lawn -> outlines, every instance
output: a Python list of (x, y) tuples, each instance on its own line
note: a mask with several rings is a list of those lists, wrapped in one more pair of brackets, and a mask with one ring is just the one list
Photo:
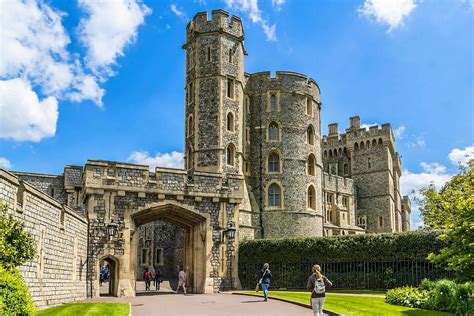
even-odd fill
[(103, 315), (112, 316), (129, 316), (130, 312), (129, 303), (67, 303), (40, 311), (36, 314), (39, 316), (74, 316), (78, 315), (85, 316), (105, 316)]
[[(445, 316), (451, 314), (440, 312), (406, 307), (387, 304), (382, 297), (352, 296), (344, 296), (335, 294), (327, 293), (324, 309), (349, 316), (370, 315), (385, 315), (389, 316), (394, 315), (429, 316), (434, 315)], [(279, 298), (302, 303), (309, 305), (310, 299), (310, 293), (300, 292), (288, 292), (277, 291), (273, 292), (270, 292), (269, 297)], [(259, 295), (259, 296), (264, 295), (260, 292), (258, 293), (252, 292), (243, 292), (246, 294)]]

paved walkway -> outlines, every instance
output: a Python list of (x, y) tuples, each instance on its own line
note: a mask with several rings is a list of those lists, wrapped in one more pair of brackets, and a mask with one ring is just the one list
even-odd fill
[(309, 316), (314, 314), (310, 309), (287, 303), (270, 299), (268, 302), (263, 302), (261, 298), (237, 295), (225, 294), (191, 294), (187, 295), (166, 293), (158, 294), (151, 292), (131, 298), (122, 298), (106, 297), (89, 300), (95, 302), (99, 301), (108, 302), (130, 302), (132, 307), (132, 316), (139, 316), (166, 315), (204, 315), (208, 316), (219, 315), (231, 316), (238, 315), (269, 315), (273, 316), (282, 315), (294, 315)]

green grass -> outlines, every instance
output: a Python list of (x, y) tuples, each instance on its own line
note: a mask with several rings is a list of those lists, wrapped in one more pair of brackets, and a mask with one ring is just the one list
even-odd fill
[[(397, 315), (424, 316), (442, 316), (451, 315), (446, 313), (400, 306), (392, 305), (385, 303), (384, 298), (378, 297), (356, 296), (344, 296), (335, 294), (327, 293), (325, 302), (324, 309), (349, 316), (370, 315), (382, 315), (386, 316)], [(310, 304), (310, 292), (289, 292), (273, 291), (275, 292), (270, 292), (269, 297), (279, 298), (306, 304)], [(257, 293), (253, 292), (244, 292), (242, 293), (262, 296), (262, 292)]]
[(84, 316), (128, 316), (130, 311), (128, 303), (67, 303), (40, 311), (36, 314), (39, 316), (75, 316), (79, 315)]

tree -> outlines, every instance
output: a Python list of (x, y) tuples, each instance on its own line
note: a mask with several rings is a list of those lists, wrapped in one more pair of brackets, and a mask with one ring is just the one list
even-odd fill
[(16, 219), (10, 214), (8, 214), (8, 206), (0, 201), (0, 267), (7, 269), (11, 269), (24, 263), (28, 260), (34, 258), (35, 252), (34, 240), (30, 234), (24, 230), (23, 224)]
[(474, 273), (474, 160), (470, 160), (466, 166), (460, 166), (460, 173), (455, 176), (438, 191), (433, 184), (421, 191), (422, 198), (419, 201), (421, 214), (426, 225), (434, 229), (442, 229), (445, 231), (439, 236), (448, 242), (448, 246), (444, 248), (437, 254), (433, 253), (429, 255), (428, 259), (433, 262), (441, 265), (448, 270), (454, 271), (457, 278), (461, 281), (472, 280)]

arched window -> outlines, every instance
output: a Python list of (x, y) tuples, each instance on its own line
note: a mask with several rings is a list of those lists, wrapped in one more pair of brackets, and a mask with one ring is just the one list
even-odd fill
[(329, 156), (330, 158), (334, 156), (333, 155), (332, 150), (329, 150)]
[(355, 143), (354, 149), (356, 150), (354, 151), (358, 151), (359, 150), (359, 146), (358, 143)]
[(276, 173), (280, 172), (280, 160), (278, 154), (274, 152), (273, 152), (269, 155), (268, 160), (268, 172), (271, 173)]
[(313, 185), (310, 185), (308, 189), (307, 196), (307, 203), (308, 207), (314, 210), (316, 209), (316, 194), (315, 189)]
[(366, 149), (365, 148), (364, 142), (361, 142), (360, 145), (360, 149), (362, 150)]
[(276, 100), (276, 96), (275, 94), (271, 94), (270, 99), (270, 111), (272, 111), (272, 112), (277, 110)]
[(383, 141), (382, 138), (379, 138), (378, 143), (379, 145), (383, 145)]
[(324, 152), (324, 158), (327, 158), (328, 156), (328, 154), (326, 150)]
[(369, 149), (370, 149), (370, 142), (368, 139), (366, 143), (366, 148)]
[(268, 129), (268, 139), (271, 141), (278, 141), (279, 137), (279, 128), (277, 123), (275, 122), (271, 122)]
[(348, 175), (349, 173), (348, 164), (346, 163), (345, 162), (343, 166), (344, 174), (344, 175)]
[(311, 145), (314, 145), (314, 129), (312, 125), (310, 125), (307, 129), (307, 143)]
[(234, 166), (234, 162), (236, 160), (234, 159), (235, 155), (235, 148), (233, 144), (229, 144), (226, 151), (226, 161), (227, 165)]
[(338, 155), (341, 156), (342, 156), (342, 150), (343, 149), (339, 148)]
[(194, 130), (194, 126), (193, 117), (191, 114), (188, 119), (188, 127), (187, 132), (188, 136), (193, 135)]
[(372, 147), (376, 147), (377, 146), (377, 142), (376, 139), (373, 139), (372, 143)]
[(234, 120), (234, 116), (232, 112), (229, 112), (227, 115), (227, 130), (233, 132), (234, 130), (234, 125), (235, 127)]
[(187, 169), (192, 169), (193, 167), (193, 156), (191, 147), (189, 147), (187, 153)]
[(308, 158), (308, 174), (314, 176), (315, 174), (315, 158), (313, 154), (311, 154)]
[(337, 149), (334, 149), (334, 156), (337, 157), (338, 156), (338, 152)]
[(274, 183), (270, 185), (268, 189), (268, 206), (271, 207), (281, 207), (281, 190), (278, 184)]

